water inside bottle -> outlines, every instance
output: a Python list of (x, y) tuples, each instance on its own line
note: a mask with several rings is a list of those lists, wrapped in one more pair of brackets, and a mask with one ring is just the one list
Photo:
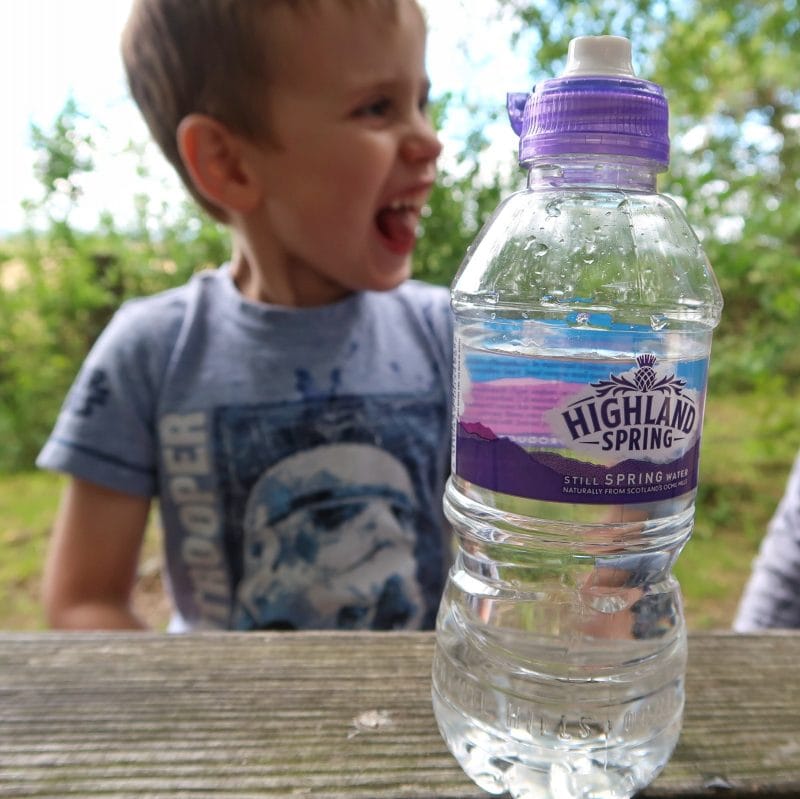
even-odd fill
[[(456, 558), (440, 608), (433, 672), (433, 706), (442, 735), (465, 772), (482, 788), (497, 795), (507, 791), (514, 797), (602, 797), (623, 799), (649, 783), (667, 762), (679, 736), (683, 706), (686, 639), (679, 587), (657, 554), (639, 556), (638, 561), (606, 567), (602, 559), (556, 551), (551, 547), (529, 550), (520, 559), (489, 546), (486, 554), (470, 539)], [(662, 574), (659, 581), (647, 582), (647, 570)]]

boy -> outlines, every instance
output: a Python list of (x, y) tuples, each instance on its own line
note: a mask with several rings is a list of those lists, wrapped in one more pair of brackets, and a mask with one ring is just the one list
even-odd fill
[(67, 628), (142, 627), (130, 606), (138, 555), (152, 496), (157, 496), (164, 530), (167, 578), (175, 609), (169, 629), (226, 628), (431, 628), (445, 574), (441, 496), (448, 467), (451, 324), (446, 290), (407, 281), (419, 214), (433, 183), (440, 146), (426, 114), (425, 25), (414, 0), (135, 0), (122, 42), (130, 88), (155, 138), (201, 206), (230, 227), (234, 247), (229, 265), (197, 275), (184, 287), (124, 305), (94, 345), (37, 463), (72, 475), (54, 527), (45, 573), (44, 600), (50, 624)]

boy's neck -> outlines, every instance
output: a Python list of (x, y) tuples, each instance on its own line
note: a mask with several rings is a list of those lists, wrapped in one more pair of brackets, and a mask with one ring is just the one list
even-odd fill
[(231, 260), (231, 277), (237, 289), (246, 299), (260, 303), (290, 307), (317, 307), (337, 302), (352, 293), (344, 288), (333, 283), (311, 286), (303, 285), (303, 281), (292, 281), (286, 273), (274, 274), (267, 268), (259, 267), (257, 260), (248, 254), (239, 246), (235, 246)]

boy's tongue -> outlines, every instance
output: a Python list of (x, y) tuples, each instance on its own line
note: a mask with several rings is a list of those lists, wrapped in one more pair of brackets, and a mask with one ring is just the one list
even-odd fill
[(376, 219), (378, 228), (392, 250), (401, 253), (406, 253), (413, 249), (416, 239), (416, 227), (417, 215), (412, 209), (406, 208), (395, 209), (385, 208), (378, 212)]

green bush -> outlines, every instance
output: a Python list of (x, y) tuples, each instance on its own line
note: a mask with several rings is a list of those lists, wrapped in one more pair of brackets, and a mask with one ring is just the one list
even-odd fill
[(3, 289), (0, 293), (0, 433), (7, 445), (0, 449), (0, 472), (30, 467), (54, 421), (62, 401), (86, 353), (121, 303), (131, 297), (152, 293), (185, 281), (192, 271), (224, 260), (226, 234), (208, 223), (201, 236), (186, 237), (174, 229), (157, 241), (122, 235), (109, 227), (95, 235), (71, 231), (67, 237), (57, 230), (38, 235), (31, 233), (6, 242), (2, 270)]

